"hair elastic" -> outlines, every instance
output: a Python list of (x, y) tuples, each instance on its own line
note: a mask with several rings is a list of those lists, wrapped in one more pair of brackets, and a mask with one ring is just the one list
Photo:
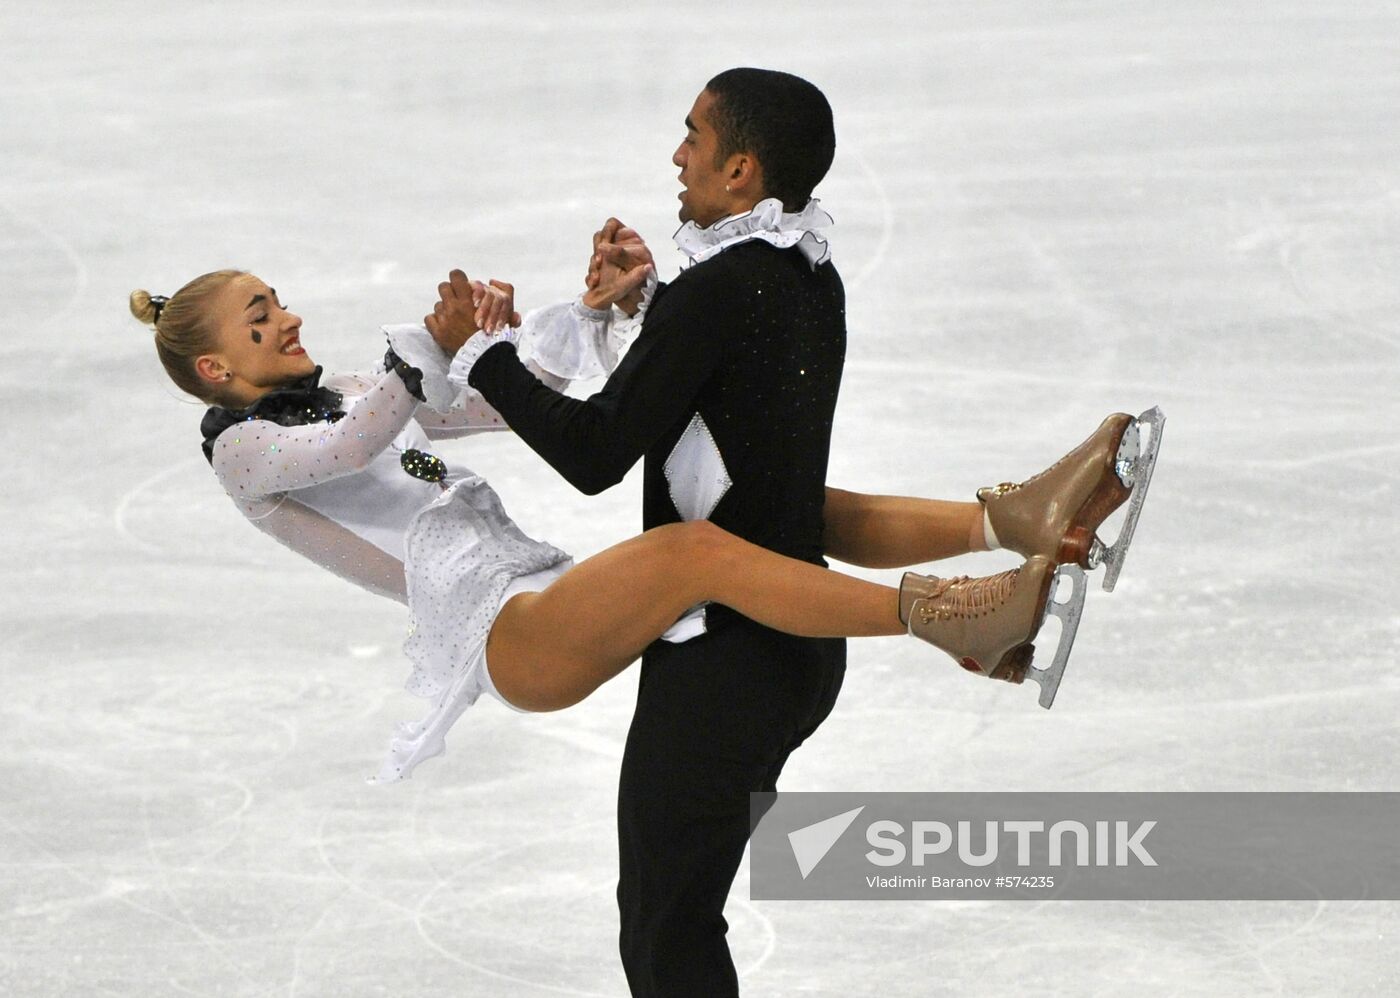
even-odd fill
[(169, 300), (168, 296), (152, 295), (149, 300), (154, 309), (152, 324), (158, 323), (161, 312)]

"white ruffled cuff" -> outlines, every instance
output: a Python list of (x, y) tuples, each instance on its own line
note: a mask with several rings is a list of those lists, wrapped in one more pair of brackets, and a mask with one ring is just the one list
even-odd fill
[(630, 317), (614, 306), (618, 318), (613, 327), (613, 336), (621, 342), (631, 341), (640, 330), (652, 300), (660, 284), (654, 268), (648, 275), (642, 289), (642, 300), (636, 313)]
[(526, 315), (520, 328), (522, 360), (531, 361), (542, 370), (569, 382), (609, 375), (617, 363), (618, 344), (612, 330), (613, 314), (612, 308), (601, 310), (587, 307), (580, 297), (571, 302), (555, 304), (534, 310)]
[(449, 367), (447, 377), (450, 383), (463, 391), (472, 390), (469, 383), (469, 377), (472, 367), (487, 349), (499, 343), (509, 343), (518, 349), (521, 330), (507, 325), (495, 333), (479, 332), (471, 336), (453, 358)]
[(421, 387), (427, 406), (440, 413), (448, 412), (459, 394), (448, 379), (450, 358), (438, 345), (429, 332), (422, 324), (394, 324), (381, 327), (394, 353), (402, 360), (421, 371), (423, 375)]

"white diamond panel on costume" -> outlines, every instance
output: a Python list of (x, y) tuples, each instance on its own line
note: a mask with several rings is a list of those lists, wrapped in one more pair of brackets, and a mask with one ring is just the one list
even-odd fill
[(667, 458), (664, 469), (673, 503), (684, 521), (707, 519), (731, 486), (732, 482), (720, 453), (706, 424), (700, 414), (696, 413)]

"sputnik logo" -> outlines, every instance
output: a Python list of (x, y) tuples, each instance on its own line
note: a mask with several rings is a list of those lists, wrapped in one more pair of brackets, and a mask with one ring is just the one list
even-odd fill
[(862, 806), (789, 833), (788, 838), (803, 881), (811, 873), (864, 809)]

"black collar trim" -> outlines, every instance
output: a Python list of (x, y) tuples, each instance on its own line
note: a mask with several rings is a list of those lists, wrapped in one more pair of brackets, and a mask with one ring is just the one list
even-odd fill
[(252, 420), (266, 420), (284, 426), (296, 426), (322, 421), (334, 422), (344, 416), (341, 394), (331, 389), (318, 385), (323, 369), (318, 365), (312, 373), (286, 387), (269, 392), (248, 407), (238, 410), (231, 410), (217, 406), (210, 407), (203, 418), (200, 427), (203, 438), (202, 449), (205, 457), (212, 465), (213, 443), (222, 432), (237, 423)]

